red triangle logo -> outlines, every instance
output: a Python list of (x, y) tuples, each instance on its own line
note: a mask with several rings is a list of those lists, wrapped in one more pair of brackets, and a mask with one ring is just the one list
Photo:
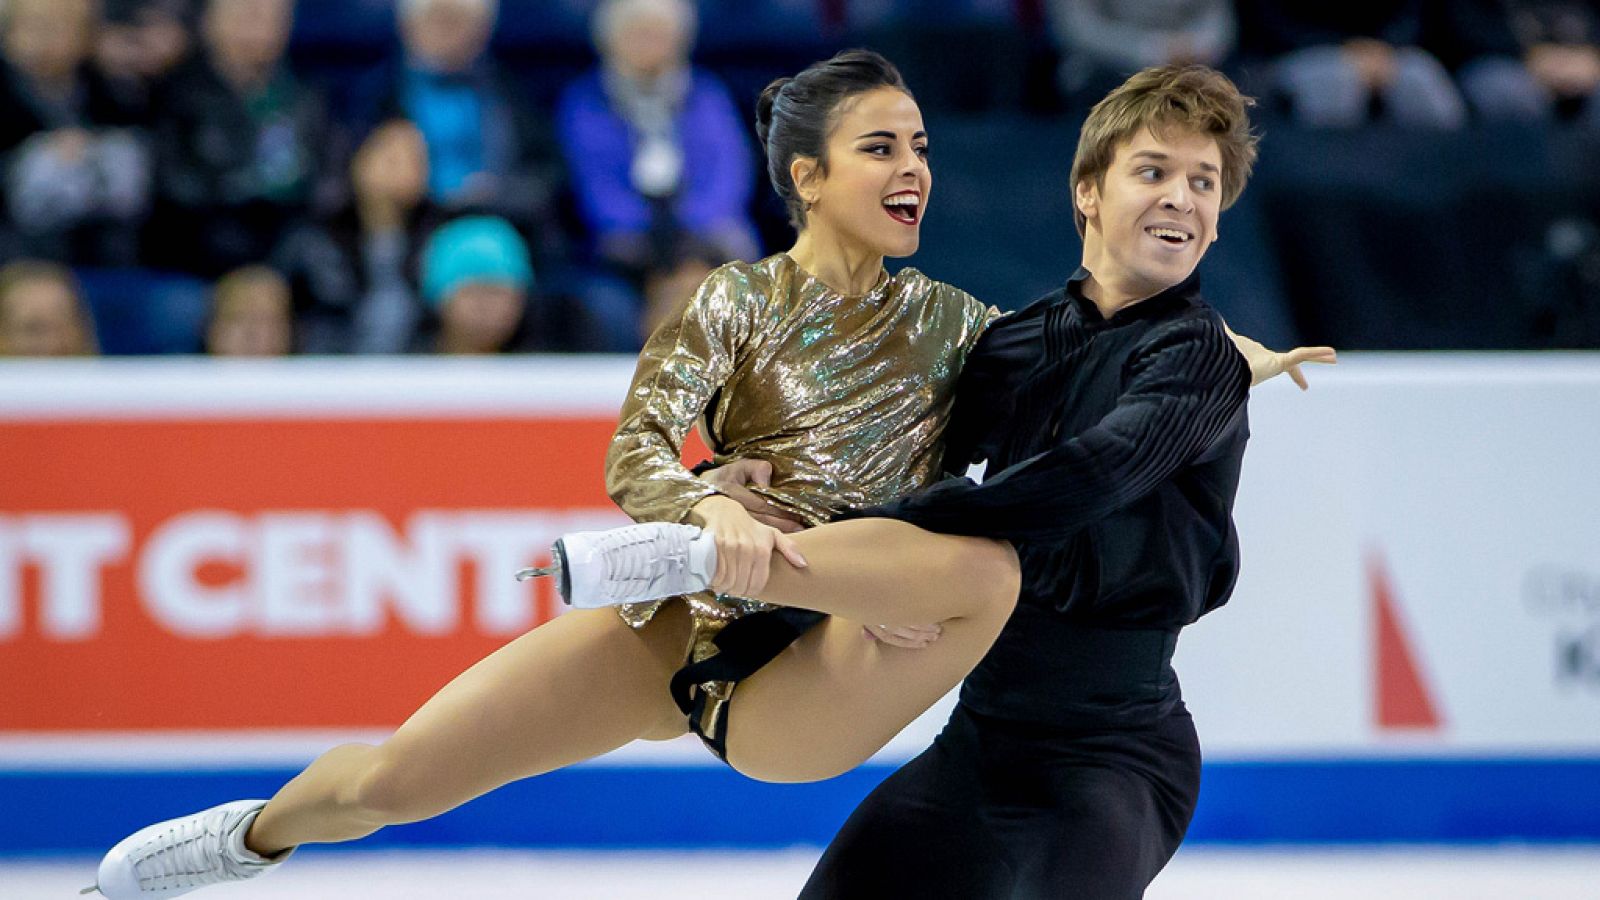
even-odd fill
[(1383, 562), (1377, 553), (1370, 555), (1368, 570), (1372, 604), (1376, 677), (1374, 682), (1377, 725), (1381, 729), (1438, 730), (1441, 723), (1436, 706), (1421, 677), (1421, 672), (1400, 618), (1394, 590)]

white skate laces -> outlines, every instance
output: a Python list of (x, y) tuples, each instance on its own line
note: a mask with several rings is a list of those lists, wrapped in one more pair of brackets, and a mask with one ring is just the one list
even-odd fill
[(268, 860), (257, 856), (244, 847), (243, 837), (259, 812), (266, 805), (266, 800), (245, 800), (224, 804), (192, 815), (164, 821), (137, 831), (113, 847), (99, 865), (96, 885), (80, 892), (86, 894), (97, 890), (109, 900), (133, 900), (145, 897), (175, 897), (205, 886), (256, 877), (277, 866), (289, 853)]
[(577, 608), (597, 608), (639, 602), (707, 590), (717, 567), (714, 535), (695, 526), (666, 523), (647, 523), (604, 531), (571, 533), (560, 538), (554, 546), (552, 566), (518, 571), (518, 579), (559, 574), (558, 589), (565, 602)]

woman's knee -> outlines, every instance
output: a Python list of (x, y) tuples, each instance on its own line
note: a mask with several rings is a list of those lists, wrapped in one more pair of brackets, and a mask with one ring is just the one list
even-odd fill
[(379, 747), (370, 747), (342, 798), (354, 816), (377, 825), (389, 825), (423, 820), (447, 811), (469, 798), (440, 798), (439, 790), (445, 779), (422, 763), (417, 754), (389, 743)]
[(1005, 618), (1009, 616), (1017, 601), (1021, 586), (1020, 563), (1014, 547), (1007, 541), (974, 538), (968, 539), (962, 566), (971, 586), (971, 592), (980, 603), (983, 610)]

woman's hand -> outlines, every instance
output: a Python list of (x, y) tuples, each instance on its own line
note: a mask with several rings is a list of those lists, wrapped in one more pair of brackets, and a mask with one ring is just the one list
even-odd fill
[(1309, 385), (1299, 366), (1306, 363), (1336, 364), (1337, 360), (1336, 351), (1330, 346), (1302, 347), (1286, 352), (1273, 351), (1253, 339), (1238, 334), (1228, 328), (1227, 333), (1248, 362), (1252, 377), (1252, 387), (1286, 372), (1301, 390), (1307, 390)]
[(717, 548), (717, 567), (711, 585), (716, 592), (742, 597), (757, 597), (769, 579), (772, 554), (776, 549), (795, 568), (805, 568), (807, 563), (790, 537), (769, 526), (755, 521), (737, 501), (719, 494), (704, 498), (691, 509), (691, 520), (714, 535)]

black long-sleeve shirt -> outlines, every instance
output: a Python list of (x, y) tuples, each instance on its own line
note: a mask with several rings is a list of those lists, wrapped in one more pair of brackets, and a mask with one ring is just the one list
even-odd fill
[[(863, 514), (898, 518), (934, 531), (1009, 539), (1020, 552), (1023, 582), (1018, 612), (965, 686), (962, 701), (992, 715), (1033, 720), (1080, 720), (1071, 697), (1111, 697), (1106, 721), (1124, 721), (1176, 703), (1177, 685), (1168, 665), (1175, 631), (1225, 602), (1238, 572), (1239, 550), (1231, 515), (1248, 429), (1245, 409), (1251, 374), (1216, 313), (1200, 299), (1197, 277), (1105, 318), (1081, 291), (1088, 273), (1080, 268), (1064, 288), (993, 324), (967, 359), (947, 440), (947, 469), (986, 459), (990, 475), (981, 485), (956, 477)], [(1136, 698), (1115, 698), (1127, 677), (1139, 682)]]

